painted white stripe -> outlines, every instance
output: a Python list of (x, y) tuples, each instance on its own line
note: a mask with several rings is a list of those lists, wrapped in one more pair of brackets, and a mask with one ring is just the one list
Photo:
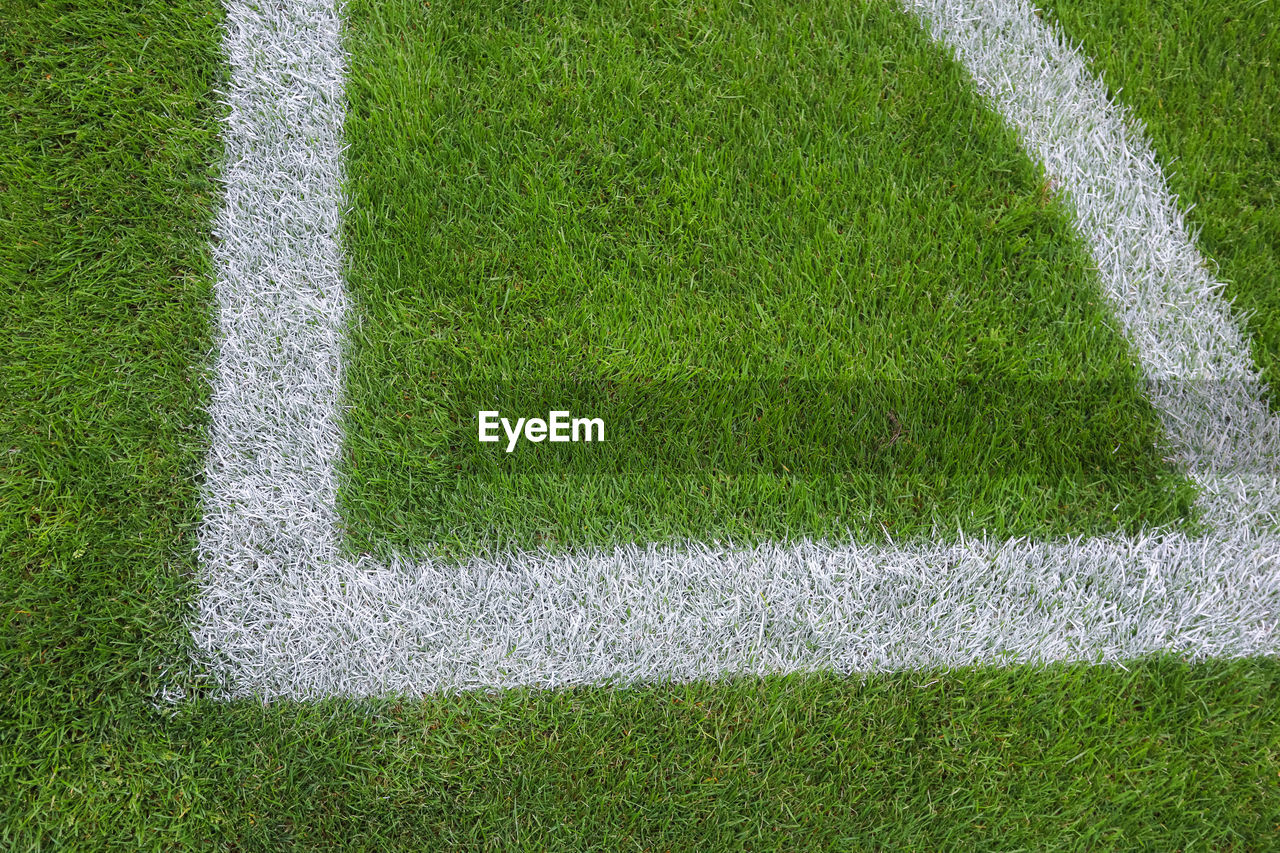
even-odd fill
[(342, 341), (347, 308), (338, 235), (342, 204), (343, 163), (342, 146), (344, 63), (339, 46), (339, 17), (328, 0), (285, 3), (230, 2), (227, 7), (225, 49), (232, 67), (225, 130), (224, 203), (215, 227), (214, 253), (219, 324), (219, 349), (214, 370), (211, 401), (211, 449), (206, 471), (205, 517), (198, 547), (209, 583), (245, 576), (251, 581), (334, 561), (338, 552), (337, 475), (342, 439), (338, 418), (342, 383)]
[(518, 685), (557, 687), (588, 683), (679, 680), (816, 669), (855, 672), (1044, 660), (1121, 660), (1164, 648), (1196, 657), (1248, 655), (1275, 651), (1275, 618), (1280, 609), (1280, 555), (1271, 538), (1194, 539), (1168, 535), (1134, 539), (1096, 539), (1054, 544), (1021, 541), (910, 548), (802, 544), (731, 551), (697, 545), (562, 556), (517, 555), (453, 566), (422, 562), (385, 567), (337, 562), (254, 579), (253, 588), (207, 591), (207, 643), (220, 653), (235, 692), (274, 697), (408, 693)]
[(228, 3), (226, 47), (232, 69), (226, 130), (226, 195), (215, 252), (221, 337), (211, 406), (213, 429), (200, 542), (201, 592), (193, 632), (200, 661), (232, 696), (275, 698), (700, 678), (826, 668), (841, 672), (1042, 660), (1118, 660), (1165, 648), (1195, 657), (1280, 654), (1280, 539), (1277, 535), (1277, 424), (1266, 412), (1245, 342), (1194, 247), (1151, 153), (1074, 52), (1020, 0), (911, 0), (908, 4), (955, 53), (990, 99), (1069, 193), (1117, 314), (1144, 368), (1180, 458), (1207, 492), (1202, 504), (1215, 530), (1199, 540), (1173, 533), (1060, 542), (981, 542), (905, 547), (799, 543), (733, 551), (700, 545), (559, 555), (517, 554), (459, 565), (401, 559), (386, 565), (342, 556), (336, 502), (345, 301), (338, 234), (342, 178), (343, 61), (339, 16), (327, 0), (306, 0), (268, 9), (243, 2)]

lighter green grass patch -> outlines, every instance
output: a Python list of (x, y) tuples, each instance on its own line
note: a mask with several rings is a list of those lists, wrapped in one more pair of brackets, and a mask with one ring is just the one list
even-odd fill
[[(1160, 460), (1158, 423), (1143, 397), (1126, 341), (1107, 326), (1107, 312), (1063, 210), (1007, 130), (970, 95), (963, 75), (910, 19), (880, 4), (819, 3), (788, 11), (730, 3), (430, 4), (358, 0), (350, 5), (350, 280), (357, 306), (352, 338), (343, 505), (354, 547), (376, 551), (425, 545), (565, 546), (682, 538), (913, 537), (985, 531), (995, 536), (1079, 534), (1177, 522), (1188, 511), (1190, 488)], [(611, 431), (606, 445), (527, 445), (510, 454), (475, 439), (479, 409), (535, 417), (557, 407), (604, 418)]]

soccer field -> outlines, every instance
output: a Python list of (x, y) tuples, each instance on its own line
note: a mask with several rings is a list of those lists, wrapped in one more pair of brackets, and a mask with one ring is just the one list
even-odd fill
[[(700, 6), (629, 32), (633, 8), (588, 6), (557, 17), (528, 6), (483, 18), (385, 4), (345, 25), (326, 5), (245, 17), (228, 28), (233, 71), (226, 204), (216, 227), (219, 318), (196, 645), (228, 695), (302, 699), (525, 686), (546, 688), (826, 670), (844, 673), (1054, 660), (1118, 661), (1164, 650), (1202, 658), (1274, 652), (1276, 460), (1280, 423), (1270, 415), (1249, 343), (1185, 225), (1148, 144), (1062, 36), (1025, 5), (870, 9), (855, 21), (835, 9), (773, 16), (735, 6), (699, 23)], [(960, 156), (984, 139), (976, 116), (926, 124), (940, 109), (905, 99), (870, 45), (924, 37), (921, 22), (950, 51), (1044, 173), (1009, 222), (921, 164)], [(485, 446), (484, 419), (545, 410), (612, 434), (602, 446)], [(1064, 268), (1087, 268), (1036, 240), (1034, 209), (1049, 225), (1059, 193), (1070, 203), (1098, 290), (1062, 292)], [(865, 57), (868, 101), (798, 78), (795, 68), (841, 69), (843, 55)], [(1069, 529), (1073, 516), (1110, 516), (1113, 533)], [(1123, 334), (1107, 342), (1107, 318), (1073, 316), (1072, 303), (1109, 312)], [(664, 25), (684, 34), (687, 51), (651, 47)], [(830, 258), (846, 258), (865, 283), (846, 286)], [(900, 62), (893, 72), (917, 83), (939, 79)], [(1200, 530), (1178, 529), (1192, 492)], [(362, 66), (363, 26), (377, 36), (374, 59)], [(1125, 468), (1153, 488), (1144, 496), (1121, 484)], [(355, 45), (353, 87), (345, 104), (347, 45)], [(452, 67), (484, 69), (470, 81), (448, 79)], [(774, 145), (780, 127), (804, 145)], [(369, 544), (392, 529), (391, 550)], [(489, 54), (515, 66), (495, 73)]]
[[(302, 3), (283, 8), (194, 2), (130, 7), (21, 2), (5, 10), (6, 110), (15, 130), (0, 178), (7, 242), (0, 496), (5, 622), (0, 838), (13, 847), (337, 846), (492, 849), (1269, 848), (1277, 839), (1277, 425), (1267, 410), (1275, 353), (1275, 37), (1259, 4), (1089, 2), (1050, 16), (1012, 2), (889, 4), (520, 4)], [(479, 412), (542, 417), (561, 408), (602, 421), (603, 443), (477, 442)]]

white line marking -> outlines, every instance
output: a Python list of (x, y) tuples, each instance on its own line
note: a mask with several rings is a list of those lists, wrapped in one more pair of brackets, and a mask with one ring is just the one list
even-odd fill
[(1150, 152), (1076, 54), (1020, 0), (908, 0), (970, 71), (979, 87), (1070, 194), (1108, 295), (1153, 385), (1153, 398), (1190, 473), (1206, 489), (1202, 505), (1216, 529), (1200, 540), (1173, 533), (1049, 543), (1019, 540), (905, 547), (802, 543), (733, 551), (699, 544), (559, 555), (516, 554), (457, 565), (399, 559), (388, 565), (342, 556), (336, 503), (345, 301), (339, 233), (344, 68), (339, 15), (328, 0), (259, 5), (228, 2), (225, 43), (232, 69), (226, 129), (226, 196), (215, 243), (220, 337), (211, 408), (213, 430), (200, 538), (201, 590), (193, 630), (199, 661), (223, 686), (226, 695), (269, 699), (697, 678), (819, 669), (847, 672), (1040, 660), (1118, 660), (1165, 648), (1196, 657), (1280, 654), (1280, 539), (1277, 535), (1277, 422), (1267, 414), (1245, 342), (1194, 246)]

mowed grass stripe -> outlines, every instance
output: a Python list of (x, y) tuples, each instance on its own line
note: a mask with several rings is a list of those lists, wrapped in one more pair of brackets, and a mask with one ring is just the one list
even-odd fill
[[(205, 362), (211, 348), (209, 226), (217, 199), (218, 113), (212, 90), (227, 74), (219, 48), (221, 10), (214, 0), (27, 2), (0, 2), (0, 308), (0, 726), (0, 845), (7, 849), (144, 847), (156, 814), (174, 805), (157, 792), (157, 759), (168, 736), (151, 705), (186, 666), (199, 508), (197, 484), (207, 448)], [(111, 756), (140, 757), (120, 765)]]
[[(878, 675), (852, 680), (826, 675), (743, 680), (728, 684), (650, 685), (628, 690), (510, 691), (408, 700), (302, 703), (194, 703), (163, 723), (135, 724), (74, 750), (90, 760), (73, 776), (63, 764), (53, 783), (25, 791), (21, 816), (34, 819), (11, 832), (18, 843), (40, 837), (102, 849), (231, 846), (247, 849), (478, 849), (557, 850), (678, 849), (764, 851), (900, 848), (1078, 851), (1083, 846), (1262, 850), (1277, 844), (1280, 667), (1272, 660), (1187, 662), (1161, 658), (1133, 662), (1125, 669), (1081, 665)], [(53, 758), (32, 753), (53, 777)]]
[(211, 347), (209, 225), (217, 197), (218, 112), (212, 89), (226, 74), (218, 46), (221, 9), (206, 0), (131, 4), (104, 2), (7, 3), (0, 17), (0, 105), (7, 131), (0, 140), (0, 429), (0, 695), (0, 740), (12, 761), (1, 759), (5, 806), (26, 809), (31, 766), (75, 768), (62, 785), (54, 771), (37, 773), (60, 793), (74, 788), (93, 748), (82, 736), (89, 729), (110, 737), (113, 718), (134, 719), (166, 684), (161, 669), (184, 664), (196, 561), (192, 538), (199, 515), (197, 484), (207, 448), (205, 362)]
[(1217, 272), (1252, 336), (1254, 358), (1270, 390), (1273, 411), (1280, 382), (1280, 179), (1280, 37), (1274, 4), (1252, 0), (1092, 0), (1067, 3), (1047, 0), (1039, 3), (1080, 46), (1113, 93), (1142, 121), (1162, 162), (1171, 190), (1179, 195), (1200, 246), (1217, 267)]
[[(816, 4), (799, 11), (726, 4), (469, 5), (355, 2), (349, 9), (349, 180), (353, 206), (346, 229), (355, 306), (342, 501), (352, 547), (385, 555), (433, 544), (461, 554), (486, 546), (599, 546), (617, 542), (718, 538), (744, 542), (812, 536), (913, 539), (986, 531), (995, 537), (1132, 531), (1183, 519), (1192, 492), (1159, 458), (1160, 430), (1142, 394), (1127, 343), (1105, 325), (1108, 312), (1060, 202), (1002, 124), (969, 93), (965, 76), (909, 17), (884, 4)], [(484, 407), (532, 417), (566, 405), (612, 423), (614, 441), (601, 447), (526, 445), (510, 455), (475, 441), (475, 413)]]

